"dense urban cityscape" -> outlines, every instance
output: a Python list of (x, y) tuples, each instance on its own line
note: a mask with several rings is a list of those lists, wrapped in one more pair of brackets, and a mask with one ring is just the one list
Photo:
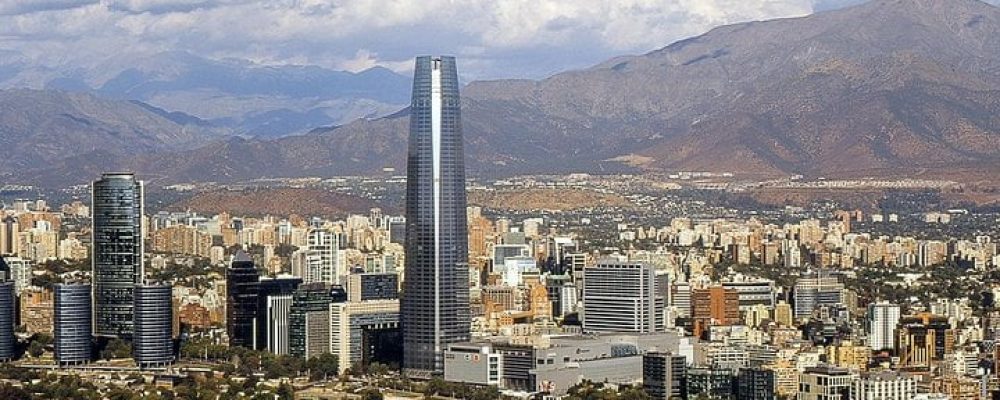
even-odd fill
[(1000, 0), (901, 0), (489, 1), (0, 0), (0, 400), (410, 400), (1000, 400), (1000, 7)]

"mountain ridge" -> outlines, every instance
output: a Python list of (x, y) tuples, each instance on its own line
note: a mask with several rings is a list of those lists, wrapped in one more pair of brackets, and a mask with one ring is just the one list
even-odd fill
[[(958, 171), (978, 167), (1000, 169), (1000, 40), (1000, 10), (981, 1), (877, 0), (857, 6), (801, 17), (724, 26), (641, 55), (617, 57), (585, 69), (563, 72), (538, 81), (521, 79), (472, 82), (463, 89), (463, 119), (468, 167), (472, 175), (509, 175), (525, 173), (713, 171), (765, 177), (952, 176)], [(167, 171), (177, 180), (236, 180), (272, 176), (317, 176), (378, 173), (385, 167), (404, 168), (408, 122), (405, 109), (385, 117), (355, 121), (293, 137), (272, 140), (236, 139), (213, 143), (198, 150), (138, 156), (118, 164), (138, 170)], [(72, 169), (53, 169), (62, 180), (73, 178)]]

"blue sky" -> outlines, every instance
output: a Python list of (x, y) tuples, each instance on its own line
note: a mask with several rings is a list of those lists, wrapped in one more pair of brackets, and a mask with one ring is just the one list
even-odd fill
[(563, 70), (588, 66), (617, 55), (643, 53), (721, 25), (745, 21), (797, 16), (857, 3), (863, 0), (407, 0), (0, 0), (0, 51), (0, 57), (61, 70), (81, 69), (95, 71), (136, 62), (159, 52), (181, 50), (212, 59), (234, 58), (265, 64), (301, 64), (356, 71), (379, 65), (406, 73), (415, 54), (454, 54), (461, 58), (463, 80), (514, 77), (539, 78)]

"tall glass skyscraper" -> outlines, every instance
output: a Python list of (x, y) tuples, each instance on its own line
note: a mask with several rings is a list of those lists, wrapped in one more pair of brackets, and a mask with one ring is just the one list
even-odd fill
[(143, 275), (143, 238), (142, 229), (143, 207), (143, 184), (130, 173), (105, 174), (92, 184), (93, 242), (93, 277), (94, 335), (109, 337), (130, 337), (133, 331), (133, 292), (136, 284), (141, 283)]
[(16, 299), (14, 282), (8, 281), (0, 282), (0, 361), (5, 361), (12, 360), (15, 356), (16, 346), (15, 329), (15, 305)]
[(407, 166), (405, 271), (404, 294), (401, 304), (404, 342), (404, 371), (415, 376), (443, 373), (443, 351), (448, 344), (470, 340), (468, 256), (465, 179), (458, 76), (454, 57), (424, 57), (416, 58), (410, 117), (410, 130)]
[(258, 312), (259, 274), (253, 261), (245, 252), (239, 251), (234, 257), (230, 267), (226, 273), (227, 294), (226, 299), (226, 325), (229, 338), (229, 346), (234, 347), (255, 348), (255, 322)]

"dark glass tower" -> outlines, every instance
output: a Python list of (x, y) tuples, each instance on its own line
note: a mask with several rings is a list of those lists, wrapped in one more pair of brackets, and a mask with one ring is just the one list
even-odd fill
[(470, 340), (467, 221), (463, 143), (460, 113), (459, 84), (454, 57), (424, 57), (416, 58), (410, 117), (410, 129), (407, 168), (406, 217), (406, 262), (403, 299), (401, 303), (404, 343), (404, 371), (415, 376), (443, 373), (443, 351), (448, 344)]
[(253, 349), (255, 340), (255, 322), (258, 312), (259, 274), (253, 262), (245, 252), (241, 251), (235, 255), (231, 265), (226, 274), (227, 293), (226, 304), (226, 325), (229, 338), (229, 346)]
[(103, 174), (101, 179), (94, 182), (92, 187), (93, 231), (93, 277), (94, 335), (109, 337), (130, 337), (133, 331), (133, 292), (136, 284), (141, 283), (143, 274), (143, 240), (142, 229), (143, 207), (143, 184), (130, 173)]
[(60, 366), (81, 364), (89, 362), (91, 358), (91, 336), (92, 320), (91, 285), (81, 284), (56, 284), (54, 295), (54, 338), (55, 358)]
[(142, 369), (169, 365), (173, 360), (173, 341), (171, 336), (173, 316), (172, 309), (172, 287), (167, 284), (143, 284), (135, 286), (134, 296), (135, 306), (135, 316), (133, 342), (133, 354), (136, 364)]
[(15, 350), (16, 340), (14, 331), (15, 319), (15, 283), (11, 281), (0, 282), (0, 361), (12, 360), (15, 355)]

